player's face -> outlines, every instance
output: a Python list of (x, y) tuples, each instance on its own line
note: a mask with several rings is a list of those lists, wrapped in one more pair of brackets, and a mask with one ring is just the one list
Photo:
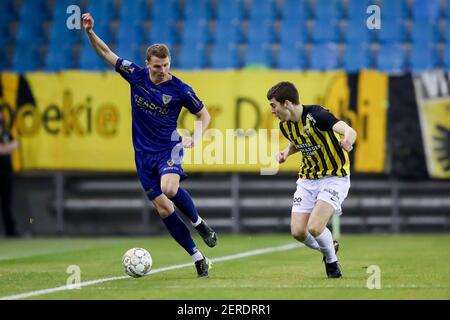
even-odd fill
[(168, 76), (170, 68), (170, 59), (171, 58), (167, 57), (163, 59), (155, 56), (151, 56), (149, 61), (147, 61), (147, 67), (149, 68), (152, 80), (156, 82), (161, 82), (166, 80)]
[(271, 108), (271, 113), (278, 117), (280, 120), (281, 121), (285, 121), (289, 119), (290, 114), (289, 110), (274, 98), (273, 98), (269, 100), (269, 101)]

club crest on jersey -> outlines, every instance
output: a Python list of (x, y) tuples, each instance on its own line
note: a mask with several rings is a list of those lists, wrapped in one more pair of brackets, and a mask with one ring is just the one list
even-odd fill
[(166, 104), (167, 104), (171, 101), (172, 97), (173, 96), (171, 96), (164, 94), (162, 96), (163, 103)]
[(167, 162), (168, 166), (172, 167), (174, 165), (174, 161), (172, 160), (168, 160)]

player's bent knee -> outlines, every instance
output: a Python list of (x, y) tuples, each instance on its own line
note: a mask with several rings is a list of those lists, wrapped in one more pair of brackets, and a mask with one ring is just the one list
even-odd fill
[(306, 230), (298, 229), (291, 229), (291, 234), (293, 238), (299, 241), (303, 241), (305, 240), (307, 236), (307, 232)]
[(323, 232), (324, 228), (318, 225), (308, 225), (308, 231), (313, 237), (317, 237), (318, 236)]
[(161, 187), (162, 192), (169, 198), (170, 198), (174, 197), (177, 193), (178, 191), (178, 184), (176, 183), (167, 182), (167, 183), (162, 184)]

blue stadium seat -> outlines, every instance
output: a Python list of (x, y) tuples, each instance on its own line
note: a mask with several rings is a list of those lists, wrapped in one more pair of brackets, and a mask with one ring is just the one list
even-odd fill
[(153, 1), (152, 14), (152, 16), (151, 14), (153, 20), (162, 21), (168, 20), (170, 21), (177, 20), (181, 15), (180, 9), (179, 5), (178, 0), (166, 0), (162, 1)]
[(267, 19), (262, 21), (256, 20), (251, 20), (249, 26), (247, 37), (249, 44), (255, 43), (259, 43), (272, 42), (274, 38), (273, 31), (273, 20)]
[(109, 22), (117, 17), (116, 10), (115, 5), (114, 7), (114, 2), (110, 0), (90, 0), (89, 3), (88, 8), (88, 12), (92, 14), (92, 15), (96, 21), (104, 23)]
[(12, 65), (13, 70), (17, 72), (22, 73), (30, 71), (36, 71), (40, 67), (41, 63), (41, 56), (39, 50), (39, 46), (32, 44), (26, 44), (24, 45), (16, 45), (15, 48)]
[(440, 16), (441, 15), (440, 8), (440, 1), (438, 0), (415, 0), (413, 3), (413, 20), (432, 20), (436, 21)]
[(142, 54), (140, 45), (135, 43), (131, 44), (125, 43), (127, 42), (121, 42), (123, 43), (118, 43), (117, 47), (115, 49), (115, 53), (121, 58), (131, 61), (140, 66), (144, 66), (146, 57)]
[(338, 20), (342, 18), (342, 12), (341, 1), (339, 0), (316, 0), (315, 5), (315, 16), (316, 20), (319, 19), (322, 21), (331, 20)]
[(240, 24), (238, 19), (232, 19), (222, 18), (217, 20), (215, 32), (211, 33), (215, 38), (211, 40), (217, 43), (232, 43), (236, 44), (240, 43), (241, 39), (241, 33)]
[(373, 0), (349, 0), (347, 8), (347, 15), (348, 19), (357, 19), (362, 18), (366, 20), (368, 16), (367, 12), (367, 8), (371, 5), (375, 4)]
[(309, 38), (306, 23), (304, 20), (299, 19), (295, 20), (283, 20), (281, 25), (280, 40), (280, 45), (289, 45), (293, 46), (303, 44), (307, 42)]
[(332, 20), (321, 18), (316, 19), (313, 31), (312, 36), (314, 42), (338, 42), (341, 38), (340, 30), (339, 25), (339, 20)]
[(439, 31), (437, 26), (433, 20), (414, 20), (412, 30), (412, 35), (411, 35), (413, 43), (423, 44), (434, 43), (439, 40)]
[(184, 45), (188, 45), (200, 43), (206, 44), (209, 40), (209, 27), (208, 20), (204, 19), (192, 19), (188, 18), (185, 22), (183, 30), (181, 34), (181, 41)]
[(385, 20), (384, 21), (382, 17), (382, 26), (379, 33), (379, 38), (380, 42), (404, 42), (406, 39), (406, 32), (404, 22), (404, 20), (400, 19), (393, 19)]
[(164, 43), (168, 45), (172, 45), (173, 43), (177, 42), (177, 37), (175, 32), (176, 28), (176, 21), (169, 19), (162, 19), (161, 20), (159, 16), (157, 19), (153, 19), (151, 26), (148, 42), (153, 43)]
[(446, 42), (444, 46), (443, 64), (443, 66), (445, 71), (448, 72), (450, 71), (450, 42)]
[(89, 45), (85, 43), (83, 47), (81, 52), (80, 59), (79, 68), (83, 70), (89, 70), (96, 71), (109, 69), (111, 67), (104, 61), (103, 61)]
[(217, 18), (218, 20), (225, 19), (237, 19), (239, 20), (243, 18), (243, 10), (244, 12), (243, 4), (243, 0), (229, 0), (225, 1), (220, 1), (218, 2), (217, 13)]
[(132, 3), (128, 2), (123, 2), (121, 7), (119, 16), (122, 23), (127, 22), (134, 22), (132, 23), (140, 22), (146, 20), (150, 18), (150, 9), (147, 5), (147, 0), (134, 0)]
[(240, 63), (239, 58), (239, 54), (237, 45), (233, 43), (223, 43), (219, 45), (217, 44), (213, 47), (211, 57), (211, 68), (216, 69), (223, 69), (238, 68)]
[(205, 67), (207, 63), (206, 56), (206, 49), (204, 44), (199, 43), (194, 46), (190, 45), (184, 45), (181, 47), (180, 54), (178, 62), (178, 68), (183, 69), (201, 69)]
[(276, 8), (276, 4), (275, 0), (265, 0), (263, 1), (253, 0), (252, 4), (250, 8), (250, 20), (265, 20), (269, 19), (272, 20), (276, 18), (277, 14)]
[(272, 65), (272, 55), (271, 44), (270, 42), (260, 43), (254, 42), (249, 44), (245, 53), (243, 62), (245, 66), (252, 66), (256, 65), (260, 66), (271, 67)]
[(285, 0), (282, 10), (282, 21), (284, 22), (293, 20), (297, 21), (300, 20), (305, 21), (311, 16), (311, 12), (308, 0)]
[(378, 70), (385, 72), (392, 73), (403, 73), (406, 69), (406, 62), (405, 51), (401, 43), (382, 43), (379, 49), (377, 57), (377, 66)]
[(54, 45), (49, 47), (46, 57), (45, 62), (45, 71), (60, 71), (66, 69), (71, 69), (75, 68), (75, 63), (73, 51), (71, 45)]
[(368, 44), (361, 43), (357, 42), (353, 42), (351, 43), (347, 43), (344, 56), (344, 67), (347, 72), (356, 72), (360, 70), (367, 69), (371, 68), (372, 66), (371, 52)]
[(338, 49), (335, 43), (321, 43), (313, 45), (311, 56), (311, 69), (316, 70), (331, 70), (340, 68), (340, 62)]
[(386, 21), (391, 20), (404, 19), (410, 15), (407, 3), (407, 0), (382, 0), (381, 7), (381, 14), (382, 24)]
[(13, 0), (3, 0), (1, 1), (0, 2), (0, 28), (7, 25), (8, 23), (12, 22), (15, 18), (13, 7)]
[(6, 52), (5, 50), (0, 49), (0, 71), (6, 71), (8, 69), (8, 65), (7, 61)]
[(431, 44), (425, 45), (421, 43), (413, 43), (412, 47), (411, 56), (411, 69), (413, 73), (418, 73), (431, 70), (436, 68), (438, 64), (437, 54), (435, 46)]
[(276, 66), (278, 69), (289, 70), (303, 70), (307, 67), (306, 58), (304, 53), (304, 49), (302, 45), (295, 46), (286, 44), (282, 44), (279, 51), (278, 56), (278, 61)]
[(367, 16), (360, 17), (358, 16), (354, 16), (349, 18), (346, 31), (344, 34), (347, 42), (354, 42), (369, 43), (373, 41), (375, 35), (375, 31), (367, 28), (366, 24)]
[(184, 16), (185, 20), (188, 19), (193, 20), (206, 19), (210, 19), (212, 16), (211, 0), (186, 0), (185, 5)]
[(122, 20), (117, 31), (117, 37), (116, 41), (118, 45), (123, 43), (125, 45), (140, 45), (146, 41), (146, 37), (144, 32), (143, 25), (138, 21), (129, 22), (125, 20)]

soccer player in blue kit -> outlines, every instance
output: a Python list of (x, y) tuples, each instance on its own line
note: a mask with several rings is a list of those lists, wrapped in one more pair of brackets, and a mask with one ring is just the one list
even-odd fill
[[(88, 12), (82, 15), (83, 25), (92, 46), (98, 55), (112, 66), (130, 84), (131, 90), (132, 120), (132, 137), (135, 154), (135, 161), (138, 177), (148, 197), (152, 202), (171, 235), (192, 257), (199, 277), (207, 277), (210, 266), (210, 262), (197, 248), (187, 227), (174, 210), (174, 205), (188, 217), (206, 244), (210, 247), (214, 247), (217, 242), (217, 235), (198, 214), (192, 199), (188, 192), (180, 187), (180, 181), (187, 177), (182, 168), (181, 160), (184, 147), (191, 148), (200, 140), (203, 133), (210, 121), (210, 115), (190, 86), (181, 81), (170, 73), (170, 53), (167, 47), (161, 44), (155, 44), (147, 49), (146, 67), (142, 68), (134, 63), (118, 57), (94, 32), (94, 19)], [(201, 127), (195, 129), (193, 137), (188, 137), (182, 140), (176, 130), (178, 117), (183, 106), (198, 117)]]

